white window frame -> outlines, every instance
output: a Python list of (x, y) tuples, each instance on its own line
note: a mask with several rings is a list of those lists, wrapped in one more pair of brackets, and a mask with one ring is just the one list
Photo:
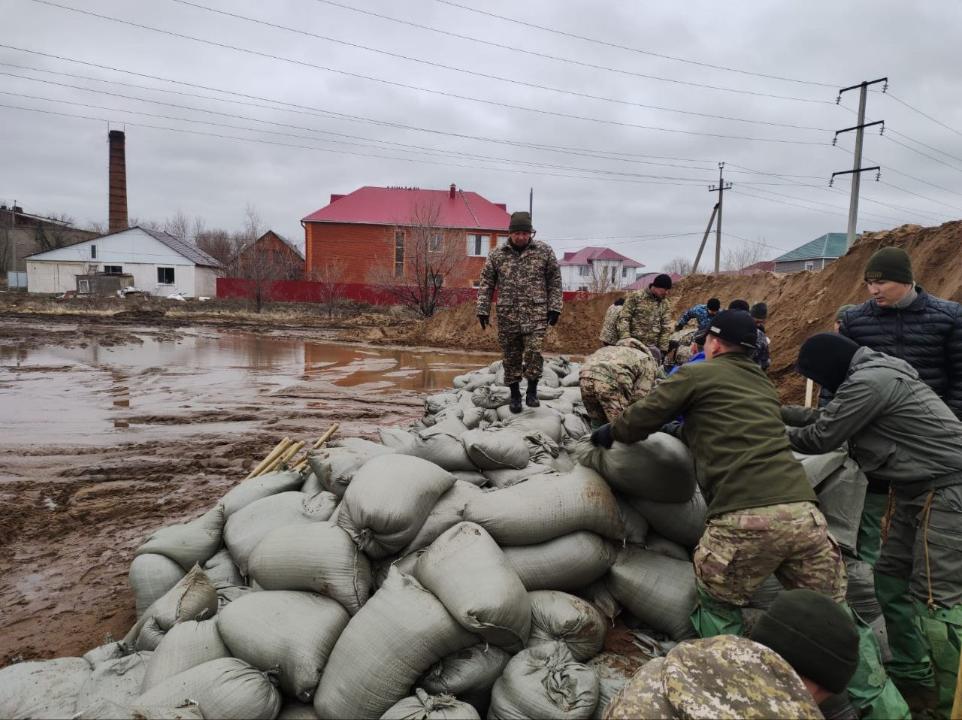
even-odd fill
[(502, 247), (506, 245), (509, 239), (508, 235), (498, 235), (496, 241), (496, 247)]
[(429, 252), (441, 252), (443, 245), (443, 237), (441, 233), (434, 233), (429, 236)]
[(590, 277), (591, 273), (591, 268), (587, 265), (578, 266), (578, 273), (579, 277)]
[[(123, 274), (123, 265), (106, 265), (106, 263), (103, 267), (103, 273), (107, 275), (119, 275)], [(116, 272), (113, 272), (109, 269), (116, 269)]]
[[(176, 271), (174, 267), (161, 266), (157, 266), (157, 284), (165, 286), (174, 286), (176, 283)], [(171, 282), (162, 282), (160, 275), (162, 270), (170, 270), (173, 277), (172, 278)]]
[(92, 244), (90, 247), (91, 259), (96, 259), (97, 257), (97, 248), (96, 244)]
[(78, 282), (78, 294), (90, 294), (90, 281), (87, 279), (79, 279)]
[(805, 261), (804, 266), (804, 270), (807, 271), (814, 271), (815, 267), (815, 262), (813, 261)]
[(468, 257), (487, 257), (489, 253), (489, 237), (483, 234), (473, 233), (466, 234), (466, 252)]

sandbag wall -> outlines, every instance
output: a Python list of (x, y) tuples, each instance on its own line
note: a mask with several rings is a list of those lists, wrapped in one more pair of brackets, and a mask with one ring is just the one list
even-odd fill
[[(660, 432), (642, 443), (601, 451), (592, 447), (575, 364), (561, 357), (547, 362), (539, 391), (542, 406), (511, 415), (500, 362), (455, 379), (453, 390), (427, 397), (424, 417), (410, 429), (383, 428), (378, 443), (351, 437), (313, 454), (304, 473), (283, 470), (238, 483), (216, 506), (193, 521), (158, 529), (139, 547), (129, 571), (139, 619), (123, 640), (97, 648), (85, 657), (23, 663), (0, 670), (0, 717), (435, 718), (598, 718), (626, 678), (602, 653), (606, 634), (619, 613), (657, 639), (673, 642), (694, 636), (688, 617), (697, 600), (691, 553), (704, 527), (706, 509), (689, 452), (682, 442)], [(845, 457), (809, 464), (820, 483), (839, 476)], [(858, 479), (849, 471), (843, 481), (829, 483), (841, 503), (858, 493)]]

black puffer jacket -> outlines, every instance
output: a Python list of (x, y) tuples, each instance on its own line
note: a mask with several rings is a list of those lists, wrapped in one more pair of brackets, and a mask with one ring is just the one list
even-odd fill
[(880, 308), (873, 299), (843, 313), (840, 323), (840, 332), (860, 345), (905, 360), (919, 373), (920, 379), (935, 391), (952, 410), (962, 420), (962, 305), (930, 295), (917, 286), (918, 298), (905, 309)]

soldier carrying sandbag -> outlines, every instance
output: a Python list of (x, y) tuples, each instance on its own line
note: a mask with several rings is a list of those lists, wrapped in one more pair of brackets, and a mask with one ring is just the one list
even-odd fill
[(580, 369), (579, 377), (582, 399), (589, 416), (596, 426), (616, 420), (628, 405), (646, 396), (653, 386), (658, 372), (658, 364), (650, 349), (634, 338), (626, 338), (611, 346), (605, 346), (586, 358)]
[(508, 242), (490, 253), (483, 269), (477, 296), (477, 316), (483, 331), (488, 325), (493, 294), (497, 288), (497, 337), (503, 353), (505, 383), (511, 390), (509, 409), (515, 414), (522, 411), (520, 384), (521, 377), (527, 378), (525, 402), (529, 407), (538, 407), (537, 387), (543, 368), (542, 353), (547, 326), (556, 324), (560, 316), (563, 301), (560, 269), (555, 254), (548, 244), (534, 240), (535, 233), (529, 212), (516, 212), (511, 215)]

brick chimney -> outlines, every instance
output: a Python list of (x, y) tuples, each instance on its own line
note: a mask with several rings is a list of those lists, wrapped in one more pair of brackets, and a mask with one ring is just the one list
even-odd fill
[(456, 190), (457, 192), (456, 186), (453, 182), (450, 186), (449, 191), (449, 198), (453, 201), (456, 197)]
[(125, 154), (125, 135), (123, 131), (109, 131), (109, 191), (108, 232), (117, 232), (128, 228), (127, 192), (126, 181)]

